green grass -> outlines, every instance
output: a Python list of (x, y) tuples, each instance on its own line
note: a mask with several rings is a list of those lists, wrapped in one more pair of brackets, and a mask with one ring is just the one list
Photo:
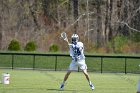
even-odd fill
[(0, 93), (136, 93), (136, 89), (138, 78), (139, 80), (139, 75), (137, 74), (115, 74), (103, 73), (105, 74), (97, 73), (89, 73), (91, 80), (94, 84), (95, 85), (95, 89), (93, 92), (90, 88), (87, 82), (83, 73), (79, 72), (72, 72), (65, 86), (64, 91), (59, 91), (59, 87), (61, 83), (66, 72), (60, 71), (49, 71), (23, 70), (10, 70), (0, 69), (0, 74), (9, 72), (11, 76), (10, 79), (10, 84), (8, 85), (0, 84)]

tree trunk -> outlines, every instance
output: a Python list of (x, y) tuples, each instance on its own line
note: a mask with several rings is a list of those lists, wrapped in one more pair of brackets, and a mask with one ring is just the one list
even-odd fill
[(50, 16), (49, 11), (49, 4), (50, 0), (42, 0), (42, 5), (43, 3), (42, 7), (43, 5), (44, 18), (45, 25), (50, 25), (51, 23), (49, 16)]
[(3, 4), (3, 0), (2, 0), (0, 5), (2, 6), (0, 12), (1, 12), (0, 17), (0, 51), (2, 48), (2, 33), (3, 29), (2, 25), (3, 15), (3, 8), (4, 8)]
[[(78, 18), (78, 0), (73, 0), (73, 8), (74, 12), (73, 10), (74, 14), (74, 20), (77, 20)], [(78, 24), (78, 20), (74, 26), (74, 33), (77, 33)]]
[(101, 10), (101, 4), (102, 0), (96, 0), (97, 6), (96, 8), (97, 12), (97, 48), (101, 46), (102, 42), (102, 23)]
[(2, 22), (1, 24), (2, 20), (1, 15), (0, 17), (0, 51), (2, 48)]
[(105, 18), (105, 26), (103, 35), (104, 41), (104, 43), (105, 47), (108, 41), (107, 37), (109, 36), (107, 35), (108, 29), (108, 23), (109, 25), (108, 20), (109, 8), (109, 4), (108, 0), (106, 1), (106, 5)]
[(110, 14), (109, 12), (109, 17), (108, 22), (109, 20), (109, 26), (108, 24), (109, 28), (108, 39), (110, 41), (112, 39), (113, 35), (111, 23), (112, 21), (112, 17), (113, 5), (113, 0), (110, 0), (109, 8)]
[(31, 12), (31, 15), (33, 19), (34, 23), (36, 27), (35, 26), (35, 30), (40, 30), (40, 25), (38, 23), (36, 15), (37, 9), (37, 0), (35, 0), (33, 6), (30, 5), (29, 0), (28, 0), (30, 12)]

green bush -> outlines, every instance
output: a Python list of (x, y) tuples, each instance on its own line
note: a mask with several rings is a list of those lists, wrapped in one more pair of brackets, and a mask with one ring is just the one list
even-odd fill
[(26, 51), (35, 51), (37, 47), (34, 41), (31, 41), (27, 43), (24, 49)]
[(50, 52), (55, 52), (59, 51), (59, 49), (58, 45), (54, 44), (50, 46), (49, 49)]
[(21, 49), (20, 46), (19, 42), (16, 40), (12, 40), (8, 46), (8, 50), (13, 51), (19, 51)]
[(138, 32), (133, 32), (131, 35), (131, 37), (132, 41), (136, 42), (140, 42), (140, 33)]
[(114, 52), (119, 53), (123, 52), (122, 51), (122, 47), (128, 42), (128, 38), (122, 35), (118, 35), (120, 36), (117, 36), (112, 40), (108, 43), (108, 45), (110, 48), (114, 48)]

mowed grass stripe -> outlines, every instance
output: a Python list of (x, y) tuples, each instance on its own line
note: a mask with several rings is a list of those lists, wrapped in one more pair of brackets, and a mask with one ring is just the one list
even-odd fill
[(72, 72), (65, 86), (64, 91), (59, 91), (59, 87), (61, 83), (66, 72), (60, 71), (44, 71), (20, 70), (4, 70), (0, 69), (0, 73), (6, 73), (6, 72), (10, 73), (11, 76), (10, 85), (6, 85), (0, 84), (0, 93), (94, 93), (135, 93), (136, 91), (136, 87), (139, 76), (138, 74), (112, 74), (106, 73), (102, 74), (98, 73), (89, 73), (90, 75), (91, 80), (94, 84), (95, 86), (95, 90), (93, 91), (91, 90), (85, 77), (82, 72)]

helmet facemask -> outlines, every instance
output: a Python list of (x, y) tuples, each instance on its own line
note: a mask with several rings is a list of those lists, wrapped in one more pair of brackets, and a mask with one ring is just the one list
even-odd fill
[(72, 38), (72, 44), (77, 44), (78, 40), (79, 40), (79, 36), (77, 34), (73, 34), (71, 38)]

